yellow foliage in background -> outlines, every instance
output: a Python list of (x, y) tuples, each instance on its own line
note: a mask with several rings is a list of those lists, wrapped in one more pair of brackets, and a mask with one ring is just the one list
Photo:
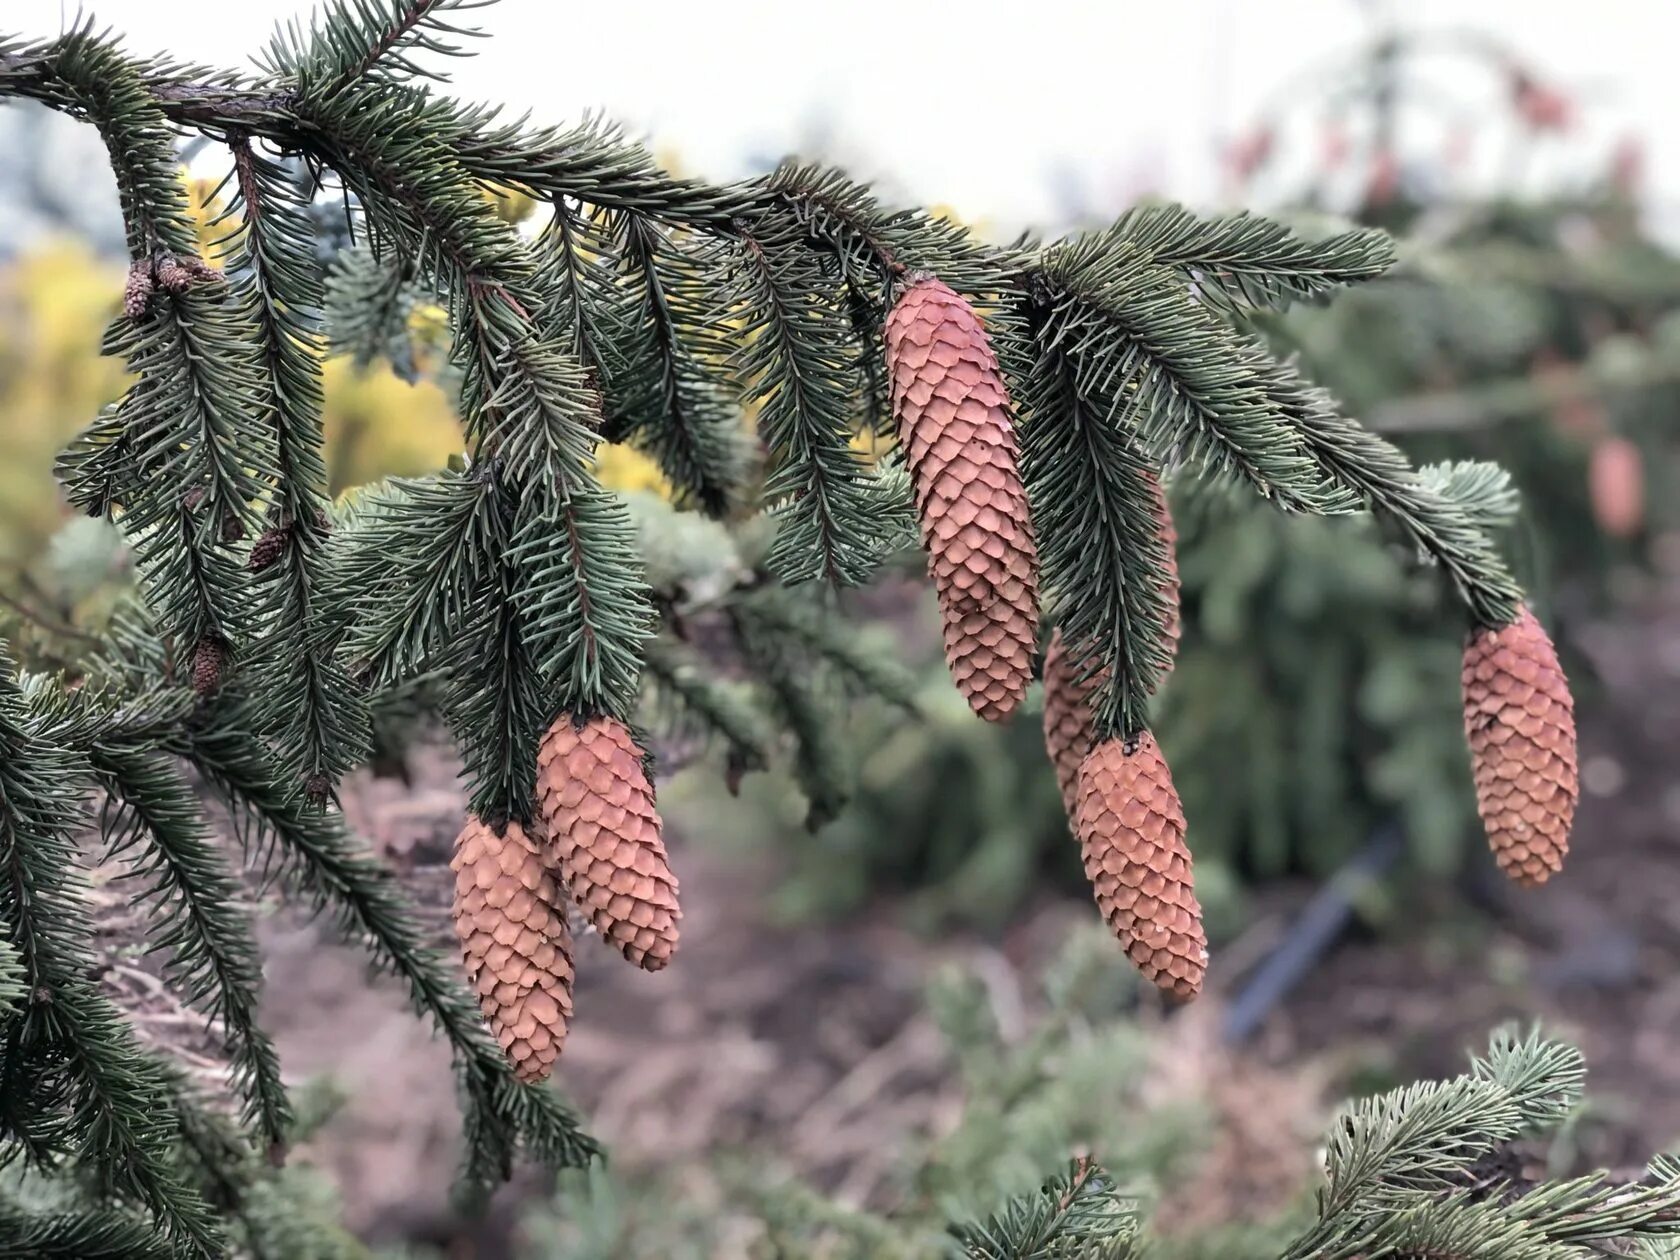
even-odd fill
[(54, 458), (70, 437), (92, 420), (100, 407), (120, 394), (126, 378), (120, 362), (98, 355), (103, 329), (118, 307), (124, 275), (122, 266), (97, 259), (89, 247), (78, 240), (50, 241), (0, 270), (0, 564), (11, 570), (35, 557), (63, 519), (64, 509), (50, 472)]

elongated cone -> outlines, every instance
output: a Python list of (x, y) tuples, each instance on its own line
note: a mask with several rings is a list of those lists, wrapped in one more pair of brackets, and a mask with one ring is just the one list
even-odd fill
[(653, 972), (666, 967), (678, 944), (678, 883), (670, 869), (652, 789), (645, 772), (642, 753), (623, 724), (607, 716), (597, 716), (581, 722), (564, 713), (554, 721), (538, 750), (537, 788), (549, 839), (551, 861), (558, 867), (575, 902), (587, 913), (600, 935), (618, 948), (629, 961)]
[(1070, 822), (1076, 817), (1080, 766), (1090, 748), (1093, 732), (1093, 716), (1088, 700), (1100, 681), (1100, 675), (1081, 681), (1077, 665), (1059, 628), (1052, 633), (1043, 664), (1044, 696), (1043, 726), (1046, 748), (1055, 771), (1065, 810)]
[(1578, 796), (1577, 749), (1572, 697), (1551, 640), (1526, 605), (1512, 624), (1497, 629), (1483, 628), (1472, 633), (1465, 649), (1462, 675), (1466, 735), (1469, 742), (1479, 810), (1496, 862), (1507, 875), (1523, 885), (1538, 885), (1562, 868)]
[(981, 320), (964, 299), (936, 278), (918, 278), (899, 299), (886, 321), (885, 338), (893, 406), (912, 479), (921, 532), (942, 614), (947, 662), (957, 686), (978, 714), (994, 722), (1014, 711), (1031, 679), (1037, 628), (1037, 552), (1027, 497), (1022, 482), (1008, 394)]
[(562, 1050), (572, 1012), (573, 971), (570, 935), (561, 894), (534, 840), (515, 822), (509, 822), (501, 833), (472, 815), (458, 837), (451, 864), (456, 876), (453, 917), (468, 976), (486, 1018), (522, 1082), (545, 1080)]
[(1154, 737), (1146, 731), (1130, 742), (1112, 738), (1091, 748), (1080, 769), (1076, 823), (1085, 870), (1102, 913), (1131, 960), (1152, 983), (1183, 1000), (1195, 997), (1202, 987), (1208, 956), (1199, 903), (1194, 893), (1191, 857), (1185, 843), (1185, 822), (1180, 800)]

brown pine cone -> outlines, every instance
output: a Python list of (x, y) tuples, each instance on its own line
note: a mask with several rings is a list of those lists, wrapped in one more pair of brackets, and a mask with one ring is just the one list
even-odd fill
[(132, 321), (140, 320), (147, 311), (154, 289), (152, 265), (149, 260), (137, 259), (130, 264), (124, 291), (123, 308), (125, 316)]
[(1052, 633), (1043, 664), (1044, 696), (1043, 726), (1046, 748), (1053, 765), (1067, 816), (1073, 821), (1077, 810), (1080, 765), (1091, 746), (1093, 714), (1087, 700), (1100, 681), (1100, 674), (1084, 680), (1079, 679), (1077, 666), (1059, 628)]
[(179, 258), (172, 254), (162, 254), (155, 260), (154, 273), (158, 285), (170, 293), (184, 293), (192, 287), (194, 274)]
[(453, 917), (469, 982), (478, 996), (483, 1013), (522, 1082), (540, 1082), (548, 1076), (563, 1047), (573, 1009), (571, 939), (562, 896), (535, 843), (516, 821), (507, 823), (502, 833), (471, 815), (456, 842), (451, 864), (456, 876)]
[(570, 713), (557, 717), (538, 749), (537, 790), (549, 840), (549, 854), (576, 902), (588, 915), (598, 932), (634, 963), (655, 972), (668, 964), (678, 944), (678, 883), (670, 869), (651, 786), (644, 770), (643, 755), (622, 722), (600, 715), (577, 724)]
[(1191, 856), (1184, 842), (1185, 822), (1180, 800), (1152, 733), (1144, 732), (1130, 742), (1113, 738), (1091, 748), (1080, 769), (1076, 823), (1086, 872), (1103, 915), (1135, 966), (1156, 986), (1182, 999), (1194, 998), (1201, 989), (1208, 957), (1200, 907), (1194, 892)]
[(264, 531), (252, 546), (248, 559), (248, 568), (254, 572), (260, 572), (270, 567), (279, 560), (284, 553), (290, 537), (290, 528), (285, 526), (275, 526)]
[(1037, 557), (1033, 525), (1021, 476), (1008, 394), (982, 322), (965, 300), (936, 278), (923, 277), (910, 284), (886, 320), (885, 339), (893, 406), (913, 483), (921, 533), (942, 612), (947, 662), (956, 683), (976, 712), (990, 721), (1002, 720), (1015, 709), (1030, 682), (1037, 627)]
[(1539, 885), (1562, 867), (1578, 795), (1576, 734), (1572, 698), (1552, 642), (1529, 609), (1523, 605), (1515, 622), (1497, 629), (1482, 628), (1472, 632), (1465, 647), (1462, 675), (1465, 721), (1480, 814), (1498, 865), (1509, 876), (1524, 885)]
[(198, 695), (205, 696), (215, 692), (221, 685), (229, 655), (227, 644), (211, 634), (199, 639), (195, 647), (191, 669), (192, 686)]

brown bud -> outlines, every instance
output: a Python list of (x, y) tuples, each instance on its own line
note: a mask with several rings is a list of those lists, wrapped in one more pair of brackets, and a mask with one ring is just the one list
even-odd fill
[(1154, 985), (1182, 999), (1194, 998), (1201, 990), (1208, 956), (1199, 903), (1194, 892), (1191, 856), (1185, 844), (1185, 822), (1180, 800), (1153, 735), (1145, 731), (1130, 742), (1115, 738), (1093, 746), (1081, 766), (1076, 824), (1085, 870), (1105, 919), (1134, 964)]
[(549, 852), (575, 902), (584, 910), (602, 937), (615, 945), (628, 960), (651, 971), (666, 967), (678, 944), (678, 883), (671, 872), (642, 752), (622, 723), (605, 715), (578, 721), (565, 712), (556, 719), (538, 749), (537, 789), (549, 842)]
[(988, 720), (1002, 720), (1014, 710), (1029, 684), (1037, 631), (1037, 556), (1033, 524), (1019, 470), (1016, 440), (1007, 391), (981, 320), (965, 300), (939, 280), (929, 277), (913, 282), (895, 305), (885, 325), (886, 356), (894, 411), (910, 471), (923, 541), (942, 614), (947, 661), (955, 682), (975, 711)]
[(244, 524), (239, 515), (230, 509), (224, 512), (221, 523), (220, 538), (222, 543), (229, 546), (244, 539), (246, 532)]
[(479, 997), (481, 1008), (521, 1082), (539, 1082), (548, 1076), (563, 1047), (573, 1009), (571, 939), (561, 893), (534, 840), (515, 822), (507, 822), (500, 832), (471, 815), (457, 840), (451, 866), (456, 874), (453, 917), (470, 985)]
[(1525, 605), (1514, 622), (1501, 628), (1481, 628), (1470, 634), (1464, 654), (1462, 676), (1466, 735), (1470, 748), (1479, 812), (1497, 863), (1506, 874), (1523, 885), (1540, 885), (1563, 866), (1578, 795), (1577, 750), (1572, 697), (1551, 640)]

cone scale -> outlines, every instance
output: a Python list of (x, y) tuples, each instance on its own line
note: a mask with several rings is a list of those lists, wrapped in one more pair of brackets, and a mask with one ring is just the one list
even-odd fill
[(1075, 828), (1080, 841), (1085, 870), (1104, 918), (1138, 970), (1161, 990), (1185, 1001), (1201, 991), (1208, 958), (1200, 906), (1194, 893), (1191, 857), (1185, 842), (1185, 821), (1180, 800), (1153, 735), (1146, 731), (1129, 740), (1111, 738), (1092, 747), (1080, 767)]
[(601, 935), (633, 963), (653, 972), (666, 966), (677, 948), (680, 911), (677, 880), (671, 872), (652, 790), (644, 768), (643, 755), (623, 723), (604, 715), (576, 721), (571, 714), (561, 714), (550, 728), (538, 750), (537, 790), (549, 839), (549, 856), (572, 896)]
[(1539, 885), (1562, 868), (1578, 796), (1577, 750), (1572, 698), (1552, 642), (1530, 610), (1524, 605), (1515, 621), (1505, 627), (1477, 629), (1470, 635), (1464, 653), (1462, 676), (1466, 736), (1470, 747), (1478, 807), (1493, 854), (1500, 868), (1520, 885)]
[(962, 297), (934, 277), (914, 279), (886, 320), (885, 341), (893, 408), (911, 476), (921, 533), (942, 615), (944, 646), (950, 673), (974, 711), (987, 720), (1001, 721), (1015, 711), (1031, 679), (1037, 632), (1037, 552), (1006, 389), (981, 319)]
[(456, 876), (453, 917), (468, 977), (486, 1019), (521, 1081), (532, 1084), (548, 1077), (561, 1051), (572, 1012), (573, 972), (570, 937), (562, 896), (536, 844), (517, 822), (509, 822), (501, 833), (476, 817), (470, 817), (458, 838), (451, 864)]

